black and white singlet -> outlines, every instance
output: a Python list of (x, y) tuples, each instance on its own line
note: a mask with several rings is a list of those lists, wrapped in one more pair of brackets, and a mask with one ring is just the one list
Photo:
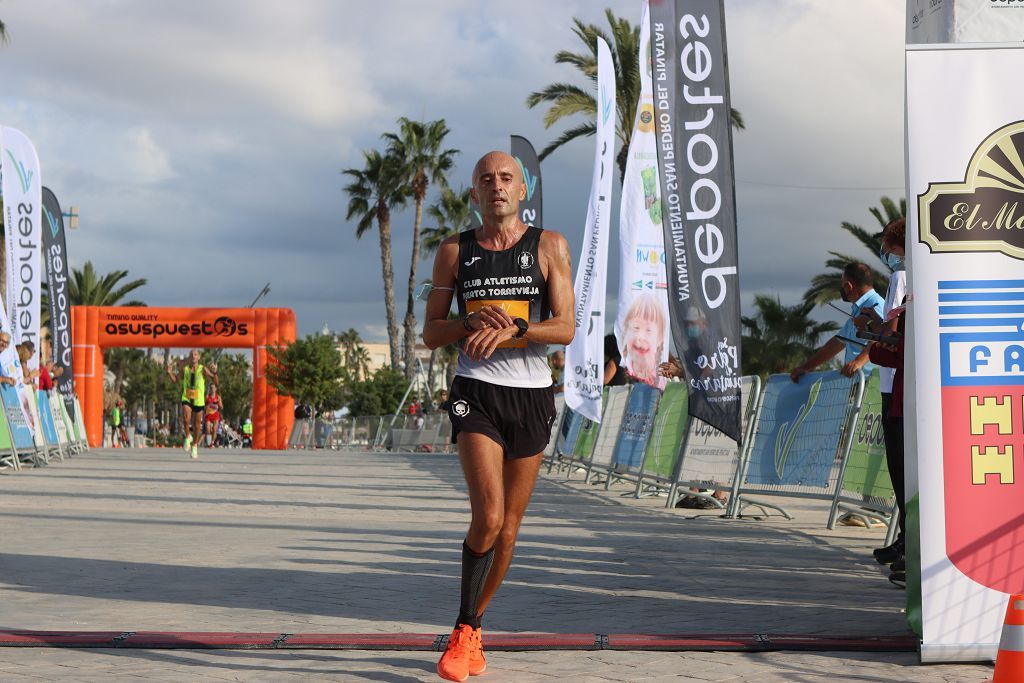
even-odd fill
[[(455, 291), (460, 316), (471, 314), (485, 305), (499, 305), (513, 318), (522, 318), (534, 323), (548, 319), (550, 315), (545, 279), (538, 259), (541, 229), (529, 226), (517, 244), (507, 250), (493, 251), (482, 248), (476, 240), (475, 230), (464, 231), (460, 236), (458, 273)], [(472, 360), (460, 349), (455, 375), (510, 387), (539, 388), (552, 386), (551, 371), (546, 358), (547, 345), (513, 339), (500, 345), (489, 359)]]

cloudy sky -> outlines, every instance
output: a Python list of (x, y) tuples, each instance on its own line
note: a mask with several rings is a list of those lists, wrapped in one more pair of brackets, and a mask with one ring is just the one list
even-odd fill
[[(212, 0), (170, 3), (154, 0), (2, 0), (0, 10), (10, 41), (0, 49), (0, 124), (22, 129), (38, 148), (44, 181), (66, 205), (80, 206), (80, 229), (68, 233), (72, 265), (91, 260), (101, 272), (122, 268), (150, 282), (138, 295), (152, 305), (245, 306), (269, 280), (273, 289), (262, 304), (295, 308), (301, 333), (355, 327), (369, 340), (386, 338), (377, 235), (357, 240), (345, 214), (342, 169), (361, 165), (361, 150), (377, 147), (399, 116), (447, 119), (451, 146), (462, 150), (451, 183), (466, 184), (475, 159), (491, 148), (507, 149), (509, 133), (526, 135), (540, 149), (566, 126), (544, 130), (541, 111), (525, 108), (527, 94), (555, 81), (583, 82), (571, 67), (554, 64), (555, 51), (582, 47), (570, 30), (572, 17), (604, 25), (603, 7), (636, 22), (639, 0), (527, 0), (494, 7), (470, 0), (301, 0)], [(817, 0), (726, 0), (733, 105), (743, 112), (748, 128), (735, 136), (742, 289), (745, 303), (761, 291), (795, 304), (832, 249), (867, 256), (838, 226), (844, 220), (874, 227), (869, 210), (882, 195), (903, 195), (903, 3), (883, 0), (842, 3)], [(565, 232), (574, 253), (579, 253), (589, 189), (592, 138), (558, 151), (543, 164), (545, 226)], [(404, 310), (412, 211), (395, 216), (395, 265), (400, 319)], [(618, 276), (612, 253), (609, 294), (614, 297)]]

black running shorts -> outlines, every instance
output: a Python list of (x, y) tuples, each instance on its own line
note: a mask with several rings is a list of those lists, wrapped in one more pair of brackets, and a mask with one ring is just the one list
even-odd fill
[(459, 432), (478, 433), (487, 436), (503, 447), (505, 458), (518, 458), (532, 456), (542, 452), (548, 444), (555, 415), (553, 387), (527, 388), (507, 387), (465, 377), (457, 376), (452, 384), (447, 409), (452, 425), (452, 442), (456, 443)]

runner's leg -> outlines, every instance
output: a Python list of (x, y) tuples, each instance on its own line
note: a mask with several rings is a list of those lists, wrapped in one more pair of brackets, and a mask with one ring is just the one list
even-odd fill
[(478, 616), (482, 615), (487, 606), (501, 584), (510, 565), (520, 526), (534, 488), (543, 457), (540, 453), (534, 456), (505, 460), (504, 465), (503, 483), (504, 505), (503, 522), (497, 538), (493, 562), (478, 603)]
[(469, 493), (472, 515), (470, 527), (464, 541), (462, 583), (459, 621), (478, 629), (479, 599), (492, 563), (493, 550), (504, 521), (503, 447), (487, 436), (477, 433), (463, 432), (458, 435), (459, 456)]
[(190, 405), (182, 404), (183, 425), (186, 443), (191, 438), (192, 420), (192, 408)]
[(202, 408), (195, 408), (193, 411), (193, 433), (196, 435), (193, 441), (194, 447), (198, 447), (201, 441), (203, 433), (203, 416), (204, 412)]

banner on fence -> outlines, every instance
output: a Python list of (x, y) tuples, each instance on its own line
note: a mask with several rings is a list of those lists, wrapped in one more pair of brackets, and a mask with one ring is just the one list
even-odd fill
[(643, 462), (643, 472), (668, 481), (674, 475), (689, 424), (688, 411), (688, 395), (686, 384), (682, 382), (670, 382), (666, 386), (658, 406)]
[(34, 427), (30, 425), (27, 418), (33, 413), (21, 400), (22, 395), (17, 390), (6, 385), (0, 385), (0, 396), (3, 402), (4, 410), (15, 446), (20, 451), (32, 450), (35, 446)]
[[(923, 661), (957, 661), (994, 658), (1000, 636), (1007, 595), (1024, 588), (1024, 537), (1021, 533), (1024, 478), (1020, 464), (1024, 402), (1024, 284), (1021, 278), (1024, 244), (1020, 206), (1024, 205), (1024, 93), (1018, 86), (1024, 68), (1024, 49), (1017, 47), (907, 47), (907, 121), (910, 272), (915, 298), (910, 307), (908, 359), (914, 370), (907, 385), (909, 403), (916, 407), (916, 419), (908, 425), (908, 444), (916, 440), (919, 495), (922, 638), (921, 655)], [(1008, 21), (1024, 16), (1024, 10), (1003, 10)], [(956, 84), (957, 98), (947, 98), (949, 84)]]
[[(682, 482), (704, 483), (709, 485), (726, 486), (731, 485), (735, 479), (742, 448), (732, 439), (716, 428), (700, 420), (694, 419), (689, 426), (685, 450), (678, 480)], [(752, 402), (757, 399), (755, 381), (759, 387), (758, 377), (742, 377), (741, 385), (743, 412), (742, 426), (745, 432), (752, 409)]]
[(619, 219), (620, 273), (615, 331), (623, 369), (638, 381), (660, 388), (665, 388), (665, 378), (658, 376), (657, 366), (668, 360), (669, 348), (668, 308), (664, 237), (662, 231), (661, 185), (659, 180), (650, 41), (649, 5), (645, 0), (642, 5), (638, 66), (640, 81), (640, 94), (623, 177)]
[(662, 0), (651, 5), (651, 43), (664, 237), (672, 340), (682, 362), (690, 385), (690, 415), (703, 420), (738, 441), (742, 440), (740, 382), (740, 298), (730, 104), (723, 0)]
[(633, 386), (628, 398), (621, 426), (612, 456), (611, 466), (615, 469), (629, 469), (638, 470), (642, 464), (643, 456), (652, 427), (660, 393), (657, 389), (645, 384), (638, 384)]
[(848, 415), (852, 380), (836, 372), (822, 372), (805, 375), (796, 384), (787, 375), (774, 375), (770, 377), (764, 390), (755, 442), (751, 446), (745, 478), (745, 484), (757, 485), (826, 488), (829, 484), (830, 475), (836, 464), (836, 454)]
[(882, 396), (880, 390), (879, 370), (875, 369), (867, 380), (851, 449), (849, 454), (841, 488), (846, 491), (874, 498), (890, 498), (894, 494), (886, 460), (886, 452), (882, 428)]
[(607, 469), (611, 467), (613, 453), (615, 449), (619, 434), (624, 424), (624, 414), (627, 407), (628, 398), (635, 385), (621, 385), (607, 388), (602, 420), (592, 452), (590, 460), (591, 469)]

